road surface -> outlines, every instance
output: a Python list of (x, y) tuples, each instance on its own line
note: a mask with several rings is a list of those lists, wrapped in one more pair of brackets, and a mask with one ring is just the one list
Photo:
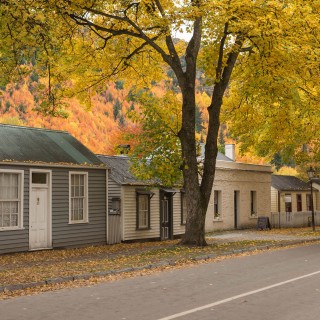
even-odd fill
[(172, 319), (195, 320), (235, 320), (248, 319), (263, 320), (267, 319), (284, 320), (318, 320), (320, 316), (320, 245), (309, 245), (295, 248), (264, 252), (255, 255), (228, 259), (214, 263), (210, 263), (138, 277), (111, 282), (101, 283), (94, 286), (60, 290), (27, 297), (21, 297), (0, 301), (0, 320), (51, 320), (168, 320)]

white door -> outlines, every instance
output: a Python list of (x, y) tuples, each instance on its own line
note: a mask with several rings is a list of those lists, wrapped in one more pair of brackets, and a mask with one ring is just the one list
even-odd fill
[(32, 187), (30, 197), (30, 205), (29, 228), (29, 245), (31, 250), (48, 248), (51, 246), (49, 242), (48, 224), (49, 208), (48, 204), (49, 194), (49, 189), (47, 188)]

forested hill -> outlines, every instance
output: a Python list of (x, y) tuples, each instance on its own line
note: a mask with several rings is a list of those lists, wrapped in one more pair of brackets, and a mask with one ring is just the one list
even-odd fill
[[(130, 89), (125, 88), (122, 81), (109, 83), (105, 91), (95, 96), (93, 100), (92, 109), (86, 110), (75, 98), (68, 101), (69, 107), (67, 108), (68, 118), (63, 118), (48, 116), (35, 112), (38, 98), (36, 88), (39, 82), (37, 75), (32, 74), (19, 83), (9, 84), (0, 88), (0, 123), (3, 123), (68, 131), (95, 153), (108, 154), (113, 154), (116, 152), (115, 147), (120, 144), (128, 143), (124, 138), (125, 133), (130, 133), (139, 131), (139, 127), (131, 122), (127, 115), (128, 111), (139, 107), (131, 93)], [(197, 129), (199, 136), (203, 134), (206, 121), (203, 110), (209, 103), (208, 96), (203, 92), (198, 92), (197, 123)], [(159, 95), (163, 94), (165, 89), (159, 85), (155, 85), (152, 91)]]
[(47, 116), (38, 113), (34, 110), (37, 102), (37, 95), (35, 90), (36, 82), (39, 80), (31, 78), (18, 84), (11, 84), (1, 88), (0, 103), (0, 122), (5, 123), (60, 130), (67, 131), (78, 139), (94, 152), (112, 154), (114, 149), (114, 145), (121, 141), (122, 133), (125, 128), (131, 125), (127, 121), (125, 116), (129, 108), (133, 108), (134, 104), (126, 101), (127, 91), (123, 87), (122, 82), (112, 83), (109, 84), (106, 91), (94, 97), (94, 102), (91, 110), (87, 110), (75, 99), (68, 100), (69, 106), (67, 109), (68, 118), (63, 118)]

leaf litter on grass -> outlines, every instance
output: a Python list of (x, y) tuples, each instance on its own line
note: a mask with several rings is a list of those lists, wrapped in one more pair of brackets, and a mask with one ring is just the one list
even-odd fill
[(178, 240), (172, 240), (158, 243), (154, 242), (127, 244), (108, 246), (90, 247), (78, 249), (71, 249), (44, 251), (26, 253), (0, 256), (0, 285), (16, 284), (42, 281), (48, 279), (94, 273), (102, 271), (119, 270), (127, 268), (134, 268), (157, 263), (164, 260), (169, 261), (175, 260), (177, 264), (179, 261), (190, 260), (197, 256), (212, 253), (217, 254), (234, 249), (252, 247), (269, 243), (271, 241), (243, 241), (228, 243), (217, 243), (210, 241), (208, 246), (204, 247), (187, 247), (178, 245)]
[[(294, 235), (300, 238), (316, 238), (320, 236), (320, 230), (314, 233), (308, 228), (302, 228), (300, 229), (280, 229), (264, 231), (258, 235), (263, 235), (267, 234), (273, 236), (267, 240), (255, 240), (215, 239), (211, 237), (207, 238), (208, 246), (204, 247), (187, 247), (179, 245), (179, 240), (157, 241), (128, 243), (124, 243), (113, 245), (104, 245), (70, 249), (49, 250), (21, 253), (0, 255), (0, 285), (21, 284), (26, 283), (43, 281), (49, 279), (87, 274), (94, 274), (102, 271), (121, 270), (128, 268), (134, 268), (152, 265), (165, 261), (170, 262), (176, 266), (193, 263), (196, 257), (206, 257), (206, 255), (220, 256), (227, 252), (230, 253), (234, 252), (238, 255), (247, 255), (252, 253), (241, 253), (242, 249), (254, 249), (258, 247), (271, 246), (278, 243), (287, 243), (288, 241), (281, 239), (280, 235)], [(173, 266), (163, 266), (164, 270)]]

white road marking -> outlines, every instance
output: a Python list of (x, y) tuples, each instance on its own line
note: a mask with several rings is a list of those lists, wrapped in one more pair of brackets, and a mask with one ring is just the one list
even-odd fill
[(187, 315), (200, 311), (220, 305), (237, 299), (258, 293), (277, 287), (296, 281), (309, 277), (319, 274), (320, 274), (320, 270), (315, 272), (311, 273), (298, 277), (294, 278), (281, 282), (268, 286), (255, 290), (251, 291), (218, 301), (205, 305), (192, 309), (178, 313), (159, 319), (157, 320), (170, 320), (178, 318)]

